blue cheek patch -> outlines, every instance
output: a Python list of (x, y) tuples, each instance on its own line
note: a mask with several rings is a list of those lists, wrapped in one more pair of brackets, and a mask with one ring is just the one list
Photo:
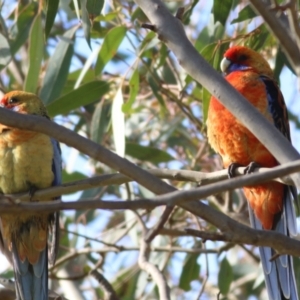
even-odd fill
[(17, 106), (15, 106), (10, 109), (11, 110), (15, 112), (19, 112), (19, 107)]
[(241, 71), (250, 69), (251, 67), (244, 65), (243, 65), (236, 63), (231, 63), (226, 71), (227, 75), (228, 74), (235, 71)]

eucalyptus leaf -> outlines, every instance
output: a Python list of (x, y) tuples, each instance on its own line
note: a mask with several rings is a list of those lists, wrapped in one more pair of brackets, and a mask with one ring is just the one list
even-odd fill
[(225, 258), (221, 261), (220, 268), (218, 276), (218, 284), (220, 291), (223, 295), (225, 295), (229, 292), (230, 286), (233, 280), (233, 273), (232, 268), (228, 261), (226, 257), (223, 257)]
[(122, 111), (122, 106), (124, 101), (123, 98), (121, 85), (117, 91), (112, 103), (112, 120), (113, 138), (115, 146), (116, 152), (119, 156), (124, 157), (125, 151), (125, 117), (123, 112)]
[(98, 75), (101, 73), (105, 66), (114, 56), (116, 54), (119, 47), (125, 36), (127, 31), (126, 27), (122, 26), (118, 26), (120, 27), (115, 27), (110, 30), (105, 37), (101, 48), (99, 52), (95, 68), (95, 74)]
[(47, 109), (50, 116), (54, 117), (53, 116), (61, 114), (66, 114), (75, 109), (80, 107), (94, 102), (101, 99), (101, 97), (109, 91), (109, 83), (102, 81), (93, 81), (83, 85), (76, 89), (64, 95), (47, 105)]
[(232, 6), (232, 0), (214, 0), (213, 3), (213, 10), (214, 18), (215, 22), (219, 21), (224, 27), (229, 14)]
[(37, 87), (38, 87), (39, 77), (40, 70), (44, 52), (44, 36), (42, 28), (42, 18), (40, 13), (35, 18), (30, 32), (29, 49), (29, 67), (26, 78), (24, 86), (24, 90), (29, 92), (36, 93)]
[(44, 33), (45, 37), (45, 39), (47, 39), (49, 35), (55, 20), (56, 15), (58, 10), (59, 4), (59, 0), (46, 0), (46, 14), (45, 29)]
[(58, 97), (59, 97), (63, 88), (65, 83), (68, 76), (69, 70), (74, 49), (73, 48), (73, 40), (77, 27), (73, 27), (66, 32), (63, 37), (59, 42), (53, 54), (50, 58), (40, 93), (40, 98), (43, 100), (44, 104), (48, 105)]
[(9, 43), (5, 37), (0, 33), (0, 43), (1, 47), (0, 48), (0, 70), (4, 67), (10, 62), (11, 58), (11, 52)]
[(87, 0), (80, 0), (81, 6), (82, 24), (83, 29), (85, 37), (86, 40), (89, 47), (91, 48), (90, 37), (91, 22), (89, 17), (89, 13), (87, 9)]
[(166, 162), (174, 160), (174, 158), (168, 153), (162, 150), (152, 147), (148, 146), (144, 146), (134, 143), (127, 142), (126, 145), (126, 154), (142, 161), (148, 161), (157, 164), (162, 162)]

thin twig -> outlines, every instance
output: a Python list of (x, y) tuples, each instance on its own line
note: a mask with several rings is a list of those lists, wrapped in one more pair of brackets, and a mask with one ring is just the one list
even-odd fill
[(151, 263), (150, 264), (149, 258), (151, 249), (150, 248), (150, 243), (146, 242), (147, 229), (144, 223), (141, 218), (137, 218), (139, 222), (142, 227), (142, 237), (140, 240), (140, 248), (138, 260), (139, 267), (151, 276), (153, 280), (156, 284), (158, 288), (159, 294), (159, 299), (164, 300), (169, 300), (171, 299), (170, 294), (170, 289), (165, 278), (162, 273), (158, 268), (158, 267)]
[(152, 229), (148, 231), (146, 235), (145, 240), (146, 243), (150, 243), (160, 231), (162, 229), (169, 218), (174, 208), (174, 206), (169, 206), (167, 205), (163, 213), (159, 219), (159, 220)]
[(261, 15), (268, 26), (278, 40), (286, 55), (289, 61), (292, 65), (298, 77), (300, 78), (300, 50), (296, 42), (293, 38), (292, 34), (288, 27), (282, 23), (280, 19), (276, 17), (276, 12), (272, 11), (269, 6), (270, 2), (269, 1), (255, 0), (249, 0), (255, 10)]
[(290, 28), (292, 35), (294, 37), (296, 44), (297, 42), (298, 49), (300, 49), (300, 31), (298, 13), (299, 13), (297, 8), (298, 4), (296, 0), (289, 0), (288, 4), (289, 4), (287, 11), (287, 15), (289, 20)]
[(99, 272), (95, 270), (92, 270), (90, 273), (97, 281), (102, 289), (104, 290), (105, 297), (104, 300), (120, 300), (120, 299), (117, 295), (112, 286), (104, 276)]

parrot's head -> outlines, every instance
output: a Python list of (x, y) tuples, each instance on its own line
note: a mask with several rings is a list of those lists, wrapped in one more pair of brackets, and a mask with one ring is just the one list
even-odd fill
[(221, 70), (226, 74), (228, 74), (235, 71), (252, 70), (260, 75), (264, 75), (273, 78), (273, 73), (268, 63), (260, 54), (249, 48), (242, 46), (233, 46), (226, 51), (223, 59), (221, 62)]
[(0, 107), (8, 109), (19, 113), (41, 115), (46, 116), (46, 109), (42, 102), (35, 94), (22, 91), (13, 91), (6, 94), (2, 97), (2, 100), (0, 97)]

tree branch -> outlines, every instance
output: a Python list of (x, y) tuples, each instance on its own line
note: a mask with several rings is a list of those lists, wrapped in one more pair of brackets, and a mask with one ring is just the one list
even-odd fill
[[(12, 202), (16, 202), (17, 205), (21, 202), (38, 201), (54, 198), (62, 195), (69, 194), (101, 186), (119, 185), (133, 181), (130, 177), (117, 173), (113, 174), (107, 174), (63, 184), (59, 186), (50, 187), (36, 191), (32, 197), (29, 193), (7, 194), (0, 197), (0, 206), (1, 204), (1, 200), (6, 200), (7, 198)], [(162, 179), (167, 179), (181, 181), (195, 182), (197, 185), (202, 186), (228, 179), (228, 170), (226, 169), (209, 173), (195, 171), (185, 170), (152, 169), (145, 170), (155, 176)], [(273, 172), (277, 172), (275, 168), (275, 171), (271, 171), (267, 177), (269, 179), (290, 185), (293, 185), (293, 182), (289, 176), (280, 175), (281, 178), (274, 178)], [(285, 174), (300, 171), (300, 160), (295, 162), (288, 167), (285, 163), (284, 167), (280, 168)], [(245, 167), (240, 167), (235, 170), (235, 176), (240, 176), (244, 175)], [(271, 169), (269, 168), (256, 168), (254, 174), (263, 173)]]
[[(289, 254), (294, 256), (299, 257), (300, 253), (300, 241), (290, 238), (284, 235), (283, 234), (284, 238), (277, 236), (278, 233), (274, 231), (256, 230), (241, 224), (238, 228), (227, 226), (225, 230), (221, 233), (202, 231), (186, 228), (186, 232), (191, 235), (204, 239), (204, 241), (208, 240), (217, 241), (224, 241), (237, 244), (250, 244), (256, 246), (265, 246), (270, 247), (277, 250), (278, 254)], [(297, 248), (295, 252), (294, 251), (287, 253), (285, 243), (289, 243), (289, 247), (295, 247)], [(276, 247), (272, 246), (276, 243)], [(262, 235), (264, 236), (262, 239)], [(281, 236), (283, 235), (279, 234)]]
[(95, 270), (92, 270), (90, 273), (97, 281), (102, 289), (104, 290), (105, 297), (104, 300), (120, 300), (120, 299), (117, 295), (112, 286), (106, 278), (99, 272)]
[(147, 229), (142, 220), (139, 217), (139, 221), (142, 226), (143, 237), (140, 240), (140, 245), (138, 261), (140, 268), (150, 275), (156, 284), (159, 291), (159, 299), (164, 300), (169, 300), (171, 299), (170, 290), (169, 285), (168, 287), (167, 281), (162, 272), (158, 268), (158, 267), (149, 261), (150, 255), (150, 242), (146, 242)]
[[(221, 181), (212, 183), (187, 191), (174, 191), (167, 194), (150, 199), (142, 199), (131, 201), (106, 201), (91, 199), (85, 199), (85, 201), (70, 201), (66, 202), (56, 201), (30, 202), (25, 202), (25, 200), (29, 201), (29, 197), (27, 193), (6, 195), (2, 196), (0, 203), (0, 209), (1, 213), (18, 213), (26, 211), (37, 212), (41, 211), (46, 212), (51, 212), (59, 210), (88, 209), (103, 209), (112, 210), (129, 209), (133, 210), (140, 209), (152, 209), (158, 206), (167, 205), (179, 205), (183, 207), (190, 206), (189, 201), (194, 201), (198, 199), (203, 199), (211, 195), (238, 188), (249, 185), (253, 185), (268, 181), (274, 178), (282, 177), (289, 174), (300, 171), (300, 160), (278, 166), (271, 169), (266, 169), (262, 172), (257, 172), (245, 175), (232, 179), (228, 179)], [(59, 196), (65, 185), (36, 191), (33, 200), (44, 199), (51, 197)], [(97, 177), (95, 181), (99, 184), (115, 178), (114, 184), (120, 184), (129, 178), (116, 174), (111, 175), (105, 175)], [(95, 186), (87, 185), (86, 180), (84, 180), (83, 186), (90, 188)], [(187, 171), (189, 179), (194, 171)], [(178, 174), (171, 170), (170, 174)], [(220, 172), (226, 173), (226, 169)], [(215, 210), (209, 207), (208, 210)], [(166, 169), (163, 173), (167, 174)], [(197, 211), (193, 212), (197, 215)]]
[[(300, 78), (300, 50), (298, 46), (297, 40), (299, 37), (295, 34), (296, 41), (292, 36), (291, 32), (285, 24), (283, 24), (279, 18), (277, 18), (275, 11), (271, 9), (270, 1), (266, 0), (250, 0), (250, 2), (256, 12), (263, 17), (264, 20), (267, 24), (269, 28), (273, 33), (278, 40), (289, 61), (293, 67), (298, 77)], [(294, 29), (294, 33), (299, 31), (299, 26), (300, 25), (296, 24), (297, 27), (293, 26), (295, 25), (292, 21), (292, 25)], [(291, 17), (289, 20), (291, 21)], [(292, 12), (289, 13), (292, 14)]]

